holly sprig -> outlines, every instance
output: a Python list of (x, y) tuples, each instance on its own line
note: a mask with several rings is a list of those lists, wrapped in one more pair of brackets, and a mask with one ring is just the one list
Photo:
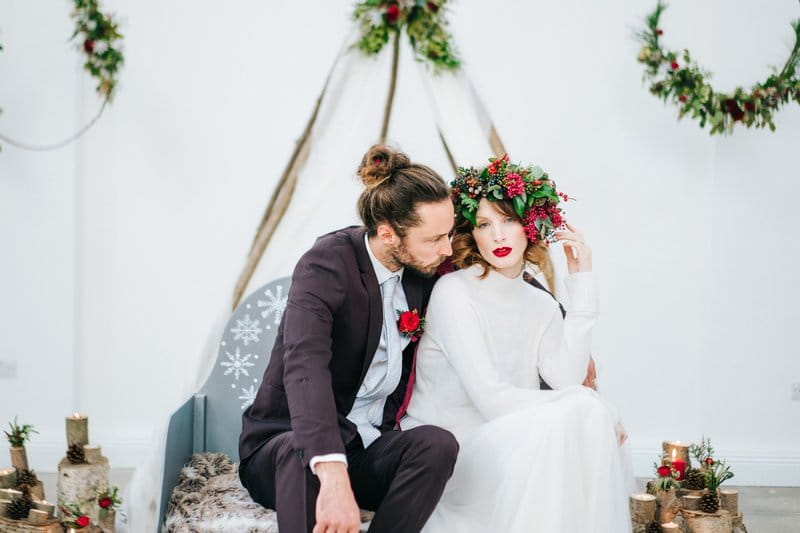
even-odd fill
[(22, 447), (30, 438), (31, 434), (38, 433), (31, 424), (18, 425), (17, 418), (15, 415), (14, 422), (9, 422), (10, 432), (3, 430), (9, 443), (13, 447)]
[(85, 58), (84, 67), (97, 81), (96, 91), (107, 100), (111, 100), (118, 82), (119, 72), (124, 62), (124, 58), (120, 48), (122, 36), (117, 23), (112, 15), (105, 14), (101, 11), (98, 0), (73, 0), (74, 6), (71, 17), (75, 20), (75, 30), (70, 40), (77, 41), (77, 48), (83, 52)]
[(357, 3), (353, 12), (353, 19), (359, 22), (361, 34), (356, 46), (367, 55), (378, 54), (388, 42), (392, 35), (405, 29), (417, 59), (431, 64), (437, 72), (444, 70), (457, 70), (460, 66), (460, 61), (452, 43), (452, 35), (446, 30), (447, 22), (445, 15), (447, 0), (364, 0)]
[(797, 73), (800, 62), (800, 18), (791, 23), (795, 41), (788, 59), (781, 70), (773, 69), (773, 73), (763, 82), (756, 83), (749, 90), (738, 86), (731, 92), (716, 91), (710, 83), (711, 73), (702, 69), (692, 58), (688, 49), (678, 52), (662, 48), (661, 41), (664, 32), (658, 23), (667, 5), (659, 0), (654, 11), (646, 17), (646, 29), (636, 34), (643, 45), (638, 55), (638, 61), (646, 66), (644, 77), (650, 84), (650, 92), (666, 102), (668, 101), (677, 106), (679, 119), (688, 116), (699, 121), (701, 128), (710, 123), (710, 134), (731, 134), (737, 122), (749, 127), (776, 129), (773, 115), (785, 104), (793, 100), (800, 104), (800, 78)]

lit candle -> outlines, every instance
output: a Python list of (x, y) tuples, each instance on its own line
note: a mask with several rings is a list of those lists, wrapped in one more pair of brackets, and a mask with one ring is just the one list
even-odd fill
[(687, 465), (685, 461), (681, 458), (677, 458), (677, 450), (673, 448), (672, 453), (672, 458), (671, 460), (673, 468), (677, 471), (677, 475), (676, 480), (681, 481), (684, 479)]
[(0, 469), (0, 488), (15, 488), (17, 485), (17, 469), (13, 468), (8, 468)]
[[(691, 462), (689, 458), (689, 445), (683, 444), (679, 441), (663, 441), (662, 446), (663, 450), (667, 457), (676, 457), (684, 462), (687, 467), (691, 465)], [(673, 450), (677, 452), (673, 456)]]
[(66, 422), (67, 440), (68, 446), (75, 444), (85, 445), (89, 443), (88, 432), (88, 417), (77, 412), (66, 418)]
[(662, 523), (661, 526), (662, 533), (676, 533), (680, 532), (680, 528), (678, 524), (673, 522), (668, 522), (666, 523)]

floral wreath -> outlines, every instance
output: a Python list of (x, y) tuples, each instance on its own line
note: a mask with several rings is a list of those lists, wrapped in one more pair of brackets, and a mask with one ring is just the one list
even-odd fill
[(711, 75), (692, 61), (689, 51), (685, 49), (682, 54), (663, 49), (659, 41), (664, 32), (659, 26), (660, 17), (667, 5), (659, 1), (655, 9), (646, 19), (647, 29), (636, 35), (643, 44), (637, 60), (647, 66), (644, 78), (651, 81), (650, 92), (665, 101), (669, 100), (679, 107), (679, 119), (687, 115), (699, 120), (702, 129), (708, 121), (711, 126), (710, 134), (731, 133), (735, 124), (739, 122), (748, 127), (775, 129), (773, 114), (792, 99), (800, 103), (800, 80), (797, 69), (800, 58), (800, 19), (792, 21), (795, 42), (790, 55), (780, 72), (776, 71), (763, 82), (755, 84), (749, 91), (739, 86), (730, 94), (715, 91), (708, 81)]
[(509, 157), (505, 155), (500, 158), (490, 158), (488, 166), (481, 169), (459, 167), (457, 176), (451, 183), (451, 196), (457, 208), (457, 217), (467, 220), (476, 227), (476, 214), (481, 197), (491, 201), (510, 200), (516, 213), (522, 220), (528, 240), (534, 243), (543, 241), (547, 244), (555, 241), (554, 232), (565, 227), (563, 211), (559, 206), (561, 199), (565, 202), (571, 199), (568, 195), (556, 190), (555, 184), (539, 166), (515, 164), (509, 162)]
[[(124, 62), (124, 58), (120, 48), (122, 36), (113, 15), (104, 14), (100, 9), (98, 0), (72, 0), (73, 6), (71, 16), (75, 24), (75, 28), (70, 40), (76, 41), (76, 48), (84, 58), (84, 68), (97, 82), (96, 90), (103, 99), (101, 108), (92, 120), (77, 132), (66, 139), (57, 143), (45, 145), (34, 145), (21, 142), (4, 134), (0, 134), (0, 140), (25, 150), (45, 151), (58, 149), (81, 137), (101, 116), (106, 106), (114, 96), (120, 70)], [(4, 49), (0, 45), (0, 52)]]
[(391, 34), (398, 32), (405, 28), (418, 60), (430, 62), (436, 71), (447, 70), (457, 70), (461, 65), (451, 42), (452, 37), (445, 29), (447, 22), (444, 17), (445, 6), (449, 0), (432, 0), (428, 1), (418, 0), (362, 0), (356, 4), (353, 13), (353, 19), (360, 22), (361, 36), (356, 46), (369, 56), (379, 53), (388, 42)]

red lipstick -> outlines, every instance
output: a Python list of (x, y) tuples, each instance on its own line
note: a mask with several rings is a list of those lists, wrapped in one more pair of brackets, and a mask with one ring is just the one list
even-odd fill
[(493, 250), (493, 254), (498, 257), (504, 257), (511, 253), (512, 249), (513, 248), (507, 247), (500, 247)]

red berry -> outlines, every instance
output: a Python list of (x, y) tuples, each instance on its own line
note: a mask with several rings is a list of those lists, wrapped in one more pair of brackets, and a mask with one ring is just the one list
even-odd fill
[(88, 526), (90, 522), (90, 520), (88, 516), (79, 516), (75, 521), (77, 525), (81, 528)]
[(656, 31), (657, 35), (661, 36), (662, 34), (663, 36), (663, 30), (661, 29), (657, 29)]
[(94, 49), (94, 43), (95, 42), (90, 39), (86, 39), (83, 44), (83, 47), (86, 53), (92, 53)]
[(679, 66), (680, 65), (676, 62), (674, 60), (671, 64), (672, 71), (673, 70), (678, 70)]
[(679, 96), (679, 101), (684, 103), (688, 100), (688, 96), (683, 94)]
[(395, 24), (399, 16), (400, 12), (398, 6), (393, 4), (388, 7), (386, 13), (387, 21), (391, 24)]

